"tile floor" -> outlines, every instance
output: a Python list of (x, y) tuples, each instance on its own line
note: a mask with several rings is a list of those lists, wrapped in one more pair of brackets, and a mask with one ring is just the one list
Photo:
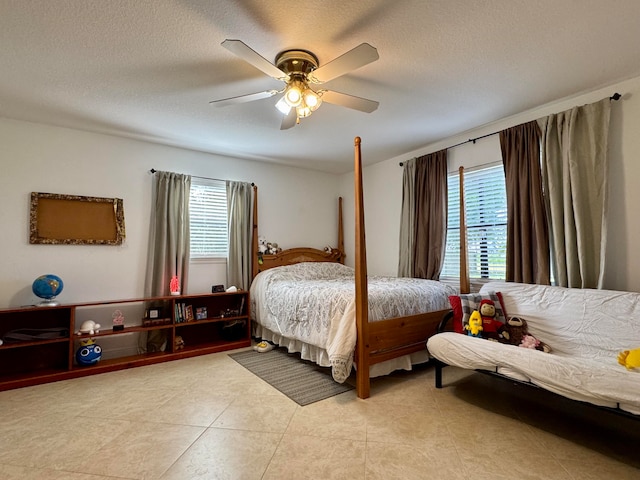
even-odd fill
[(160, 479), (164, 480), (217, 479), (439, 479), (574, 479), (640, 479), (640, 420), (628, 419), (496, 379), (450, 367), (444, 370), (445, 389), (434, 389), (432, 367), (373, 380), (371, 399), (359, 400), (352, 391), (302, 408), (250, 373), (223, 353), (211, 355), (0, 393), (0, 479), (94, 480), (105, 479)]

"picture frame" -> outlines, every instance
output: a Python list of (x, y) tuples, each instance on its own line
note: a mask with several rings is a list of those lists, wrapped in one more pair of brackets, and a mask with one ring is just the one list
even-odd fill
[(29, 244), (36, 244), (101, 245), (121, 245), (125, 237), (123, 199), (36, 192), (31, 192), (30, 209), (30, 227)]
[(195, 312), (195, 316), (196, 320), (202, 320), (207, 319), (208, 314), (207, 313), (207, 308), (205, 307), (197, 307)]
[(148, 308), (146, 312), (146, 318), (152, 319), (156, 319), (160, 317), (160, 308)]
[(189, 322), (194, 320), (194, 314), (192, 305), (187, 305), (185, 308), (185, 321)]

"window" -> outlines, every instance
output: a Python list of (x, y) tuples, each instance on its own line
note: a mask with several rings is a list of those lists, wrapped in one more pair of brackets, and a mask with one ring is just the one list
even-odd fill
[(226, 258), (228, 250), (228, 234), (226, 185), (224, 181), (196, 178), (192, 177), (189, 202), (190, 216), (190, 255), (192, 259)]
[[(507, 207), (503, 164), (499, 163), (464, 172), (465, 207), (467, 230), (469, 273), (471, 279), (479, 280), (504, 280), (506, 276)], [(446, 248), (442, 277), (459, 278), (460, 245), (459, 198), (459, 175), (455, 173), (448, 176), (448, 220)]]

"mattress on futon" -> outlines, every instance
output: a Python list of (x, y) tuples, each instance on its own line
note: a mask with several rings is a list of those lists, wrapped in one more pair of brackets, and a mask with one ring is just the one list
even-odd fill
[(640, 347), (640, 294), (633, 292), (569, 288), (502, 282), (492, 282), (483, 286), (480, 293), (501, 292), (506, 315), (522, 317), (527, 321), (530, 333), (551, 346), (551, 353), (502, 344), (451, 332), (438, 333), (427, 341), (428, 353), (446, 364), (468, 369), (480, 369), (498, 372), (519, 380), (524, 380), (572, 399), (585, 401), (601, 406), (618, 407), (640, 415), (640, 371), (628, 370), (617, 362), (618, 352)]

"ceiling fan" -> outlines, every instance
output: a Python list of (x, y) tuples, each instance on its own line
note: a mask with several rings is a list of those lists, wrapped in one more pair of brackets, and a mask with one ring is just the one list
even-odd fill
[(309, 51), (300, 49), (284, 50), (277, 55), (273, 64), (260, 55), (240, 40), (227, 39), (220, 45), (266, 74), (285, 83), (283, 90), (271, 90), (212, 101), (210, 103), (219, 106), (242, 103), (267, 98), (282, 93), (283, 95), (275, 106), (284, 114), (281, 130), (288, 129), (299, 123), (301, 118), (309, 117), (324, 102), (342, 106), (368, 113), (375, 111), (380, 103), (376, 101), (315, 87), (379, 59), (377, 49), (367, 43), (363, 43), (326, 64), (320, 66), (316, 55)]

